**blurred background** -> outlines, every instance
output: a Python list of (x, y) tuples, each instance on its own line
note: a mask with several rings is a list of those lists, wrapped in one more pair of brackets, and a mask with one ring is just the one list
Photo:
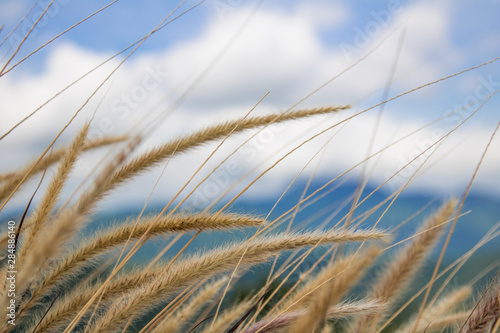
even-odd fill
[[(392, 227), (425, 208), (406, 226), (412, 230), (442, 199), (463, 194), (500, 119), (500, 98), (495, 94), (500, 88), (500, 60), (428, 86), (422, 86), (492, 60), (500, 55), (500, 3), (496, 1), (471, 2), (467, 1), (250, 1), (234, 0), (180, 1), (75, 1), (65, 0), (43, 1), (0, 0), (0, 58), (4, 73), (0, 80), (0, 136), (34, 111), (39, 110), (0, 141), (0, 173), (13, 171), (39, 156), (78, 109), (82, 110), (56, 143), (56, 148), (68, 143), (83, 123), (94, 115), (90, 138), (137, 133), (152, 121), (156, 126), (136, 153), (206, 126), (243, 116), (268, 93), (252, 114), (256, 115), (302, 108), (335, 105), (352, 105), (346, 112), (267, 127), (243, 146), (186, 201), (184, 209), (202, 209), (222, 195), (225, 202), (288, 152), (321, 131), (327, 130), (302, 146), (264, 175), (234, 204), (233, 209), (266, 215), (294, 178), (299, 176), (275, 209), (272, 218), (296, 204), (304, 192), (308, 194), (341, 174), (340, 179), (324, 190), (330, 193), (296, 218), (298, 222), (310, 221), (314, 227), (326, 222), (332, 225), (345, 214), (362, 179), (368, 182), (361, 199), (382, 185), (356, 213), (357, 216), (409, 182), (407, 187), (381, 222), (381, 227)], [(472, 187), (471, 192), (448, 253), (450, 260), (473, 246), (500, 218), (500, 135), (495, 136)], [(219, 143), (211, 144), (170, 161), (153, 193), (149, 208), (162, 208), (190, 177)], [(100, 204), (102, 221), (115, 219), (142, 208), (164, 167), (158, 167), (128, 183)], [(84, 154), (65, 193), (69, 196), (108, 153), (105, 149)], [(249, 137), (242, 133), (227, 141), (194, 179), (184, 194)], [(1, 212), (2, 220), (19, 215), (40, 178), (32, 180)], [(498, 255), (498, 240), (483, 253), (491, 259)], [(62, 32), (66, 33), (30, 56), (33, 52)], [(65, 30), (97, 11), (95, 15), (69, 31)], [(217, 236), (201, 237), (200, 243), (218, 240)], [(370, 225), (380, 217), (376, 214), (365, 224)], [(18, 51), (17, 46), (30, 33)], [(403, 94), (387, 103), (381, 102)]]
[[(286, 130), (272, 129), (260, 134), (233, 158), (239, 169), (235, 179), (256, 166), (263, 170), (288, 150), (320, 130), (406, 91), (493, 59), (499, 55), (500, 46), (498, 14), (500, 3), (491, 0), (479, 7), (467, 1), (370, 1), (252, 1), (218, 0), (174, 2), (118, 0), (40, 50), (2, 77), (0, 106), (1, 110), (0, 132), (4, 134), (22, 119), (81, 76), (145, 36), (164, 20), (169, 23), (142, 43), (92, 97), (58, 143), (66, 143), (83, 121), (96, 111), (91, 137), (132, 133), (146, 119), (154, 119), (159, 114), (169, 114), (149, 137), (148, 144), (157, 144), (207, 125), (245, 115), (269, 90), (268, 95), (255, 110), (254, 114), (283, 111), (294, 108), (351, 104), (352, 110), (339, 115), (286, 124)], [(328, 177), (345, 171), (382, 148), (444, 116), (448, 117), (416, 133), (371, 159), (366, 168), (375, 183), (380, 184), (441, 138), (482, 105), (500, 86), (500, 68), (497, 62), (419, 90), (372, 109), (330, 130), (283, 161), (247, 195), (277, 195), (285, 185), (326, 142), (335, 136), (305, 172), (306, 178), (316, 167), (318, 177)], [(499, 118), (499, 98), (493, 95), (475, 115), (442, 143), (412, 182), (408, 189), (446, 196), (464, 191)], [(67, 89), (1, 141), (0, 170), (10, 170), (42, 151), (102, 82), (135, 47), (113, 58)], [(106, 5), (101, 1), (78, 1), (58, 0), (52, 4), (33, 29), (15, 57), (6, 65), (7, 69), (51, 39)], [(50, 1), (2, 1), (0, 7), (2, 68)], [(498, 197), (500, 193), (500, 146), (496, 138), (474, 184), (474, 190)], [(163, 177), (170, 186), (160, 186), (156, 193), (161, 198), (187, 179), (207, 155), (199, 150), (171, 164), (169, 168), (176, 177)], [(126, 195), (116, 194), (116, 202), (139, 200), (159, 175), (153, 173), (131, 185)], [(389, 182), (385, 189), (391, 191), (405, 183), (429, 154), (425, 153)], [(227, 152), (240, 144), (243, 136), (238, 136), (227, 145)], [(91, 154), (85, 160), (96, 162), (99, 158)], [(297, 105), (305, 97), (323, 85), (321, 89)], [(356, 177), (359, 167), (349, 173)]]

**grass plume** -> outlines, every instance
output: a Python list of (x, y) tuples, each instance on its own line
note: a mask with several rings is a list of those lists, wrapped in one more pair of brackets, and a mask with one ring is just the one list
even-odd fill
[[(380, 299), (386, 302), (390, 300), (395, 300), (404, 289), (405, 285), (409, 283), (414, 274), (422, 264), (424, 260), (443, 232), (447, 222), (454, 212), (457, 206), (457, 200), (452, 199), (442, 205), (440, 209), (424, 222), (421, 227), (416, 233), (417, 236), (404, 249), (400, 251), (387, 267), (379, 273), (378, 277), (368, 293), (368, 296), (375, 299)], [(361, 327), (374, 329), (383, 313), (367, 316), (359, 318), (355, 324), (357, 328), (352, 329), (358, 332)]]
[[(420, 90), (496, 65), (500, 56), (391, 95), (392, 84), (407, 75), (411, 61), (401, 62), (406, 68), (397, 68), (406, 35), (402, 22), (378, 42), (347, 67), (323, 82), (310, 82), (310, 77), (289, 76), (296, 81), (286, 93), (297, 101), (282, 106), (281, 87), (262, 95), (259, 88), (247, 86), (241, 96), (224, 86), (209, 90), (211, 98), (193, 96), (217, 68), (259, 9), (260, 2), (209, 63), (184, 83), (173, 80), (182, 64), (174, 58), (172, 73), (163, 72), (159, 63), (147, 68), (147, 74), (129, 92), (121, 91), (129, 70), (144, 62), (136, 52), (151, 37), (207, 1), (202, 0), (189, 7), (181, 0), (157, 25), (128, 46), (99, 63), (44, 102), (24, 91), (22, 95), (41, 103), (33, 110), (24, 110), (25, 105), (19, 102), (19, 116), (7, 117), (5, 132), (0, 134), (0, 143), (16, 148), (29, 140), (33, 153), (21, 161), (15, 160), (12, 169), (0, 170), (0, 215), (10, 217), (0, 236), (1, 315), (0, 333), (116, 333), (188, 332), (193, 333), (287, 333), (492, 332), (500, 330), (500, 291), (497, 276), (490, 280), (489, 270), (475, 275), (472, 281), (454, 283), (455, 275), (478, 248), (500, 235), (495, 226), (479, 244), (448, 268), (438, 273), (457, 221), (470, 212), (461, 212), (475, 179), (500, 126), (493, 131), (461, 200), (430, 202), (415, 214), (394, 208), (401, 193), (448, 154), (444, 140), (458, 134), (498, 91), (475, 88), (475, 101), (401, 136), (389, 138), (383, 107), (389, 102), (415, 96)], [(46, 4), (36, 3), (0, 43), (2, 89), (10, 91), (26, 78), (16, 76), (30, 58), (70, 31), (121, 5), (113, 1), (34, 49), (35, 36), (50, 18), (54, 24), (62, 4), (52, 1)], [(349, 80), (365, 96), (364, 77), (351, 78), (313, 97), (317, 93), (359, 65), (363, 75), (368, 75), (362, 64), (397, 31), (401, 31), (396, 53), (381, 101), (371, 102), (378, 90), (357, 101), (341, 87)], [(187, 128), (195, 115), (188, 108), (200, 108), (199, 113), (227, 107), (237, 116), (191, 131), (176, 126), (186, 135), (173, 134), (166, 124), (182, 113)], [(424, 264), (451, 220), (451, 226), (429, 283), (417, 292)], [(393, 232), (434, 204), (439, 207), (414, 231), (401, 227), (403, 240), (393, 241), (391, 211), (402, 221)], [(406, 155), (406, 142), (439, 129), (439, 138)], [(161, 166), (161, 173), (150, 187), (125, 188), (126, 184)], [(284, 122), (296, 123), (279, 132), (282, 147), (265, 136), (265, 128)], [(104, 202), (111, 196), (125, 197), (133, 190), (128, 200), (135, 203), (118, 212)], [(247, 140), (224, 156), (219, 156), (234, 136), (246, 136)], [(186, 155), (202, 152), (207, 158), (198, 165), (180, 160)], [(351, 176), (358, 179), (357, 188), (344, 199), (344, 191)], [(389, 173), (387, 156), (406, 161)], [(277, 188), (284, 189), (269, 211), (267, 201)], [(477, 288), (484, 291), (472, 308), (467, 301)], [(36, 177), (44, 172), (34, 194), (26, 195)], [(85, 156), (102, 148), (101, 157), (86, 163)], [(316, 57), (310, 57), (305, 71), (323, 72), (314, 66)], [(253, 194), (257, 198), (256, 213), (246, 208)], [(297, 194), (307, 172), (310, 177), (298, 200)], [(18, 111), (5, 93), (5, 109)], [(357, 151), (364, 138), (369, 138), (367, 151)], [(26, 208), (19, 224), (17, 204)], [(95, 83), (87, 93), (82, 79)], [(232, 99), (214, 93), (223, 87)], [(314, 84), (318, 86), (308, 93), (299, 89)], [(134, 56), (138, 60), (129, 67), (122, 65)], [(235, 54), (260, 54), (258, 48)], [(45, 127), (46, 123), (61, 121), (62, 126)], [(259, 101), (248, 111), (248, 98)], [(58, 111), (57, 117), (45, 116), (44, 111)], [(118, 118), (130, 128), (117, 128)], [(485, 292), (482, 286), (484, 278), (491, 282)], [(230, 162), (242, 167), (233, 174)], [(224, 238), (237, 229), (234, 241)], [(442, 123), (456, 117), (456, 126)], [(365, 190), (379, 182), (375, 189), (365, 196)], [(367, 82), (378, 81), (379, 70)], [(349, 102), (361, 109), (351, 113)], [(109, 111), (117, 114), (111, 119), (102, 113)], [(68, 143), (60, 143), (62, 137), (73, 137)], [(204, 247), (197, 244), (214, 235)], [(305, 120), (318, 117), (312, 127)], [(218, 98), (229, 104), (211, 104)], [(101, 215), (116, 215), (103, 222)], [(69, 67), (59, 73), (66, 78)], [(2, 154), (8, 165), (11, 156)], [(31, 125), (34, 133), (23, 132)], [(489, 76), (489, 85), (498, 83)], [(286, 178), (289, 187), (280, 187)], [(90, 122), (81, 118), (92, 114)], [(304, 46), (307, 52), (317, 49)]]

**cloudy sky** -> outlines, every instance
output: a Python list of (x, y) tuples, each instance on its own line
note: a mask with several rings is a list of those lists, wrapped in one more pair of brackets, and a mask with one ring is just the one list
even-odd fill
[[(248, 194), (277, 196), (305, 165), (304, 178), (317, 171), (316, 177), (328, 180), (346, 171), (368, 156), (389, 145), (388, 149), (372, 158), (366, 169), (375, 185), (382, 183), (435, 142), (442, 140), (434, 154), (425, 153), (390, 181), (385, 188), (390, 191), (405, 183), (427, 158), (410, 189), (435, 193), (439, 196), (461, 193), (466, 186), (500, 118), (500, 96), (489, 96), (500, 88), (500, 60), (401, 96), (381, 107), (373, 107), (382, 101), (494, 59), (500, 55), (500, 3), (493, 1), (474, 2), (464, 1), (268, 1), (208, 0), (201, 3), (190, 1), (117, 1), (26, 59), (37, 48), (104, 6), (102, 1), (55, 0), (13, 58), (13, 52), (51, 1), (0, 0), (1, 47), (0, 58), (4, 73), (0, 80), (0, 136), (4, 134), (23, 118), (98, 65), (105, 63), (67, 89), (0, 141), (0, 172), (10, 171), (39, 155), (80, 107), (85, 106), (56, 145), (67, 144), (82, 123), (94, 114), (91, 137), (135, 132), (144, 124), (162, 115), (141, 150), (216, 122), (243, 116), (269, 91), (254, 113), (261, 114), (308, 107), (351, 104), (352, 109), (342, 113), (266, 129), (244, 146), (201, 187), (192, 201), (204, 203), (250, 172), (255, 176), (302, 142), (325, 128), (332, 128), (294, 152), (261, 179)], [(170, 162), (153, 197), (159, 201), (176, 192), (217, 145), (211, 145)], [(500, 138), (499, 134), (493, 141), (473, 189), (500, 197)], [(109, 201), (144, 201), (162, 170), (158, 168), (128, 185)], [(194, 181), (199, 180), (248, 137), (239, 135), (224, 144)], [(84, 155), (71, 186), (76, 187), (91, 167), (107, 156), (103, 151)], [(136, 49), (132, 46), (163, 22), (169, 22), (149, 37)], [(481, 106), (478, 113), (443, 140), (444, 136)], [(369, 110), (337, 126), (339, 122), (367, 109)], [(357, 177), (358, 167), (346, 176)], [(253, 180), (251, 176), (242, 180), (242, 186)], [(447, 115), (444, 119), (422, 129), (421, 128)], [(86, 102), (102, 82), (103, 86)], [(399, 140), (419, 129), (414, 135)]]

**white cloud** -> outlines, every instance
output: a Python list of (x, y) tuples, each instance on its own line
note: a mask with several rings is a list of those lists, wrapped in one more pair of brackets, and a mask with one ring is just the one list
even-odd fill
[[(149, 145), (164, 142), (175, 135), (189, 132), (204, 125), (244, 114), (270, 89), (271, 95), (257, 108), (256, 113), (283, 110), (344, 69), (349, 63), (339, 48), (326, 45), (317, 33), (329, 23), (342, 24), (350, 12), (341, 6), (317, 7), (304, 3), (291, 12), (269, 11), (258, 14), (206, 78), (192, 93), (187, 100), (149, 139)], [(212, 22), (203, 35), (173, 46), (161, 53), (140, 54), (126, 62), (115, 76), (82, 112), (76, 123), (80, 124), (93, 113), (99, 101), (110, 86), (92, 126), (96, 135), (128, 132), (138, 126), (138, 122), (157, 104), (162, 106), (152, 111), (156, 116), (188, 86), (218, 53), (244, 19), (247, 11), (234, 11), (226, 20)], [(394, 18), (392, 25), (373, 38), (362, 51), (366, 52), (383, 38), (390, 28), (408, 16), (407, 32), (393, 90), (402, 91), (442, 76), (460, 60), (460, 55), (448, 41), (449, 14), (447, 6), (424, 3), (409, 6)], [(2, 133), (74, 79), (105, 59), (107, 55), (94, 53), (74, 45), (64, 44), (52, 49), (44, 72), (35, 76), (18, 75), (15, 71), (0, 80), (0, 89), (4, 94), (0, 104), (1, 110), (17, 110), (2, 115)], [(119, 61), (115, 60), (60, 96), (0, 143), (3, 155), (10, 157), (1, 161), (3, 170), (14, 168), (43, 149), (96, 87)], [(339, 103), (353, 103), (358, 110), (378, 101), (392, 63), (398, 40), (396, 33), (367, 59), (307, 101), (311, 105)], [(463, 185), (468, 181), (491, 131), (491, 127), (474, 124), (450, 138), (436, 155), (445, 157), (419, 178), (418, 186), (446, 191)], [(365, 158), (376, 116), (374, 109), (350, 121), (328, 146), (319, 170), (327, 178), (346, 170)], [(287, 142), (300, 143), (299, 133), (314, 133), (338, 120), (340, 116), (333, 119), (327, 117), (288, 125), (285, 132), (275, 133), (269, 143), (265, 136), (255, 139), (232, 160), (240, 166), (240, 171), (231, 177), (237, 178), (270, 156), (271, 160), (258, 167), (260, 172), (274, 160), (292, 147)], [(254, 187), (253, 193), (273, 192), (296, 174), (331, 134), (326, 134), (294, 153)], [(412, 119), (402, 119), (399, 112), (406, 108), (430, 107), (423, 99), (420, 105), (391, 104), (387, 107), (378, 132), (376, 146), (380, 147), (430, 121), (429, 117), (415, 115)], [(171, 162), (169, 172), (158, 189), (157, 200), (175, 192), (193, 173), (214, 146)], [(372, 178), (381, 183), (418, 149), (415, 139), (410, 138), (383, 153)], [(127, 186), (126, 194), (117, 194), (116, 199), (132, 201), (146, 196), (160, 170), (156, 170)], [(490, 153), (477, 180), (492, 192), (499, 188), (495, 172), (500, 166), (498, 154)], [(236, 147), (242, 136), (238, 136), (215, 156), (219, 158)], [(433, 133), (426, 130), (416, 136), (422, 140), (430, 139)], [(88, 162), (96, 163), (102, 155), (96, 154), (85, 157)], [(264, 157), (249, 160), (253, 148)], [(75, 173), (82, 178), (89, 166), (83, 166)], [(436, 95), (444, 90), (437, 86), (431, 93)], [(77, 126), (73, 126), (65, 139), (69, 139)], [(450, 130), (450, 124), (443, 123), (443, 130)], [(216, 165), (215, 161), (208, 164), (206, 170)], [(491, 149), (498, 149), (498, 138)], [(219, 182), (226, 178), (221, 170)], [(317, 20), (318, 10), (324, 15)]]
[(25, 9), (25, 4), (21, 1), (9, 1), (5, 2), (1, 2), (0, 5), (0, 21), (3, 22), (9, 21), (14, 17), (18, 17), (22, 14)]

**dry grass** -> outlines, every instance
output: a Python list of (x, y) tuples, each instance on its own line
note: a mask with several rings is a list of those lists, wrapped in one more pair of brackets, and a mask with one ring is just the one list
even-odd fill
[[(21, 181), (31, 168), (34, 167), (33, 170), (28, 177), (32, 177), (61, 160), (74, 147), (68, 146), (70, 147), (64, 147), (53, 150), (49, 155), (45, 157), (39, 162), (34, 161), (30, 163), (25, 167), (20, 170), (0, 174), (0, 202), (8, 196)], [(85, 142), (82, 148), (83, 151), (88, 151), (122, 142), (126, 140), (126, 136), (118, 136), (114, 137), (105, 137), (103, 138)]]
[[(406, 248), (399, 251), (397, 255), (379, 274), (368, 293), (369, 297), (376, 299), (380, 299), (388, 303), (396, 301), (398, 297), (415, 273), (421, 267), (423, 260), (435, 244), (444, 230), (445, 222), (449, 220), (456, 208), (457, 204), (456, 200), (450, 200), (441, 207), (439, 211), (426, 221), (416, 233), (417, 236), (412, 241)], [(351, 332), (358, 332), (364, 328), (373, 331), (381, 319), (382, 313), (361, 317), (352, 325)]]
[[(276, 219), (240, 212), (226, 212), (233, 202), (265, 174), (302, 146), (385, 102), (335, 122), (325, 130), (320, 130), (291, 150), (286, 151), (277, 162), (253, 179), (220, 210), (214, 208), (227, 193), (197, 210), (179, 212), (188, 195), (174, 208), (173, 203), (179, 201), (185, 188), (225, 142), (237, 134), (250, 136), (275, 123), (296, 122), (315, 117), (331, 120), (334, 113), (348, 112), (351, 106), (329, 106), (288, 110), (268, 115), (253, 115), (251, 109), (246, 116), (207, 127), (184, 136), (174, 137), (159, 146), (139, 151), (147, 136), (163, 121), (161, 117), (151, 124), (139, 123), (131, 135), (105, 137), (98, 140), (88, 140), (89, 132), (95, 125), (91, 120), (83, 123), (70, 144), (59, 148), (47, 146), (44, 153), (16, 170), (0, 173), (0, 212), (7, 207), (13, 197), (24, 200), (28, 213), (11, 233), (0, 235), (3, 256), (0, 266), (0, 275), (4, 283), (0, 296), (4, 321), (0, 321), (0, 332), (159, 332), (251, 333), (276, 332), (379, 332), (391, 323), (397, 306), (405, 293), (414, 289), (412, 283), (452, 221), (449, 234), (441, 253), (445, 251), (477, 170), (460, 202), (455, 199), (445, 200), (439, 209), (424, 220), (419, 228), (402, 243), (391, 244), (392, 232), (375, 228), (385, 211), (373, 227), (361, 227), (386, 201), (356, 216), (358, 207), (373, 193), (361, 199), (365, 183), (361, 182), (346, 217), (331, 215), (325, 222), (336, 221), (335, 226), (316, 230), (291, 229), (291, 222), (304, 204), (312, 204), (337, 177), (306, 197), (306, 189), (297, 205)], [(174, 196), (163, 201), (168, 202), (160, 213), (134, 215), (108, 228), (96, 226), (92, 235), (82, 233), (88, 223), (93, 223), (100, 204), (129, 181), (160, 166), (167, 167), (172, 158), (179, 158), (213, 142), (220, 144)], [(500, 288), (493, 281), (478, 301), (466, 302), (476, 286), (470, 285), (454, 289), (431, 304), (426, 304), (428, 293), (417, 306), (421, 309), (395, 329), (401, 332), (492, 332), (500, 327)], [(70, 195), (63, 194), (75, 168), (86, 151), (107, 149), (106, 157), (88, 172), (87, 179)], [(269, 269), (268, 281), (242, 300), (228, 304), (240, 287), (237, 278), (259, 264)], [(233, 230), (245, 231), (243, 239), (192, 252), (185, 251), (199, 234), (214, 231), (228, 233)], [(157, 258), (133, 262), (137, 251), (144, 245), (175, 236)], [(31, 193), (22, 198), (30, 179), (42, 173), (45, 190), (33, 193), (36, 203), (34, 211), (29, 210)], [(302, 264), (318, 246), (325, 254), (313, 263), (313, 267), (297, 279), (292, 272), (304, 272)], [(16, 293), (13, 297), (9, 291), (10, 261), (16, 255)], [(482, 64), (410, 90), (390, 99), (394, 99), (484, 65)], [(391, 252), (388, 263), (377, 265), (377, 260), (389, 248)], [(353, 167), (364, 166), (369, 159), (384, 151), (391, 143)], [(388, 210), (406, 185), (391, 194)], [(437, 282), (439, 260), (427, 289)], [(57, 136), (66, 131), (81, 110), (83, 105)], [(22, 121), (2, 136), (0, 141), (23, 125)], [(163, 22), (142, 39), (141, 43), (167, 23)], [(183, 241), (181, 250), (171, 250), (178, 239)], [(293, 288), (279, 292), (286, 282), (294, 283)], [(16, 326), (8, 322), (11, 312), (15, 313)], [(0, 78), (14, 67), (4, 66)], [(465, 120), (445, 135), (443, 139), (464, 124)], [(290, 226), (285, 230), (281, 224), (290, 218)], [(288, 257), (280, 268), (278, 258)], [(12, 312), (7, 306), (13, 302), (15, 306)], [(17, 251), (8, 250), (15, 243)], [(227, 162), (225, 157), (216, 168)], [(477, 168), (488, 150), (488, 144)], [(446, 281), (440, 288), (449, 287)]]
[(468, 316), (461, 328), (466, 330), (464, 331), (470, 333), (487, 332), (494, 332), (493, 329), (494, 327), (498, 328), (498, 322), (500, 319), (500, 288), (497, 284), (497, 286), (487, 294), (485, 298), (482, 302), (478, 304), (477, 308)]

